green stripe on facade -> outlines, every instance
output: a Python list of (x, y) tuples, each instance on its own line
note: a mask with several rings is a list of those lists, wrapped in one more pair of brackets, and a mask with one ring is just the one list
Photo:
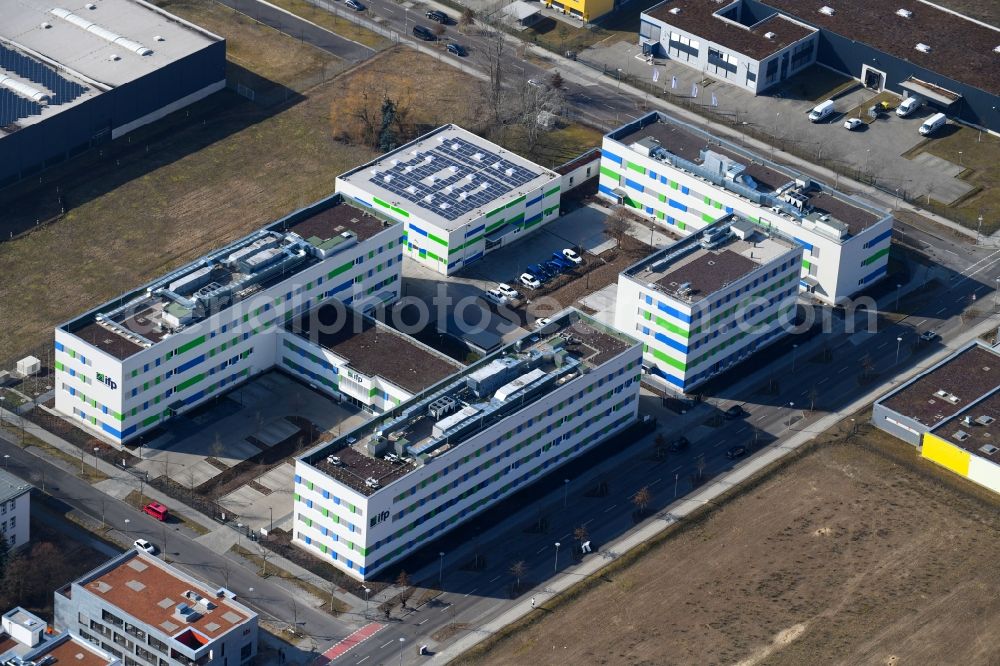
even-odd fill
[(503, 211), (505, 207), (501, 206), (487, 213), (485, 217), (489, 218), (498, 213)]
[(689, 338), (690, 334), (689, 331), (674, 324), (673, 324), (666, 320), (656, 316), (655, 322), (661, 327), (669, 331), (685, 338)]
[(701, 217), (703, 221), (710, 223), (714, 222), (715, 218), (711, 215), (707, 213), (702, 213)]
[(206, 339), (204, 335), (202, 335), (182, 345), (175, 350), (175, 354), (181, 354), (186, 352), (204, 343)]
[(448, 242), (445, 240), (435, 235), (428, 233), (427, 237), (431, 240), (436, 242), (448, 248)]
[(506, 219), (502, 219), (494, 223), (493, 223), (485, 228), (485, 233), (488, 233), (502, 226), (506, 223)]
[(562, 187), (557, 185), (557, 186), (545, 192), (543, 196), (546, 197), (550, 196), (559, 192), (561, 188)]
[(653, 349), (652, 352), (654, 357), (683, 372), (686, 370), (686, 364), (678, 360), (659, 350)]
[(386, 202), (376, 197), (373, 197), (373, 201), (374, 203), (383, 207), (391, 210), (392, 206)]
[(806, 270), (810, 270), (811, 266), (810, 262), (807, 260), (803, 260), (802, 263), (802, 267)]
[(205, 373), (200, 373), (179, 384), (174, 388), (178, 392), (184, 390), (201, 381), (205, 378)]
[(350, 261), (330, 271), (327, 275), (328, 278), (332, 278), (345, 272), (351, 268), (355, 262)]
[(505, 208), (509, 208), (519, 204), (526, 200), (526, 196), (523, 195), (505, 205)]
[(626, 164), (627, 168), (637, 172), (644, 175), (646, 174), (646, 168), (626, 160)]
[(511, 224), (520, 224), (524, 219), (524, 213), (520, 213), (507, 221)]
[(410, 214), (406, 211), (400, 208), (396, 207), (390, 207), (390, 210), (404, 217), (409, 218)]
[(890, 252), (890, 246), (876, 252), (864, 260), (863, 265), (869, 265), (880, 259), (885, 256)]
[(619, 173), (602, 165), (599, 168), (600, 173), (613, 179), (617, 181), (621, 179)]

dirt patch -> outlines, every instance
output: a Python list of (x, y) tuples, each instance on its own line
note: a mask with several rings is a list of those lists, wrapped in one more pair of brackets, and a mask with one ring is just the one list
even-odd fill
[(700, 519), (692, 520), (632, 562), (589, 584), (587, 588), (492, 645), (487, 654), (472, 653), (461, 663), (493, 664), (562, 663), (666, 664), (707, 663), (783, 664), (826, 663), (991, 663), (1000, 649), (1000, 572), (995, 565), (995, 546), (1000, 535), (1000, 503), (915, 457), (913, 449), (877, 432), (847, 441), (815, 447)]

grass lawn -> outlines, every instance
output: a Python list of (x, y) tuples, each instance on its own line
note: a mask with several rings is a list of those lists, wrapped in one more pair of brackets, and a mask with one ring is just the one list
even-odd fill
[(349, 20), (322, 9), (305, 0), (269, 0), (274, 4), (346, 38), (373, 48), (380, 50), (391, 45), (392, 41)]
[(153, 0), (159, 7), (225, 38), (227, 42), (227, 59), (270, 81), (298, 90), (312, 84), (315, 76), (335, 68), (342, 67), (342, 61), (328, 53), (277, 31), (243, 14), (212, 0)]
[(1000, 152), (1000, 138), (971, 128), (951, 123), (947, 127), (950, 133), (942, 132), (940, 137), (927, 140), (914, 152), (925, 151), (965, 167), (966, 171), (959, 176), (977, 188), (968, 196), (947, 207), (932, 199), (929, 205), (922, 200), (921, 205), (950, 218), (971, 229), (977, 229), (978, 217), (982, 215), (982, 234), (988, 235), (1000, 230), (1000, 163), (996, 160)]

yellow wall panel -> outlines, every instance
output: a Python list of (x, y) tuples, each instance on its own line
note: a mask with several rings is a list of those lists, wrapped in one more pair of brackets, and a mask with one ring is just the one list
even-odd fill
[(930, 433), (924, 433), (922, 447), (922, 456), (964, 477), (968, 477), (971, 454), (968, 452)]

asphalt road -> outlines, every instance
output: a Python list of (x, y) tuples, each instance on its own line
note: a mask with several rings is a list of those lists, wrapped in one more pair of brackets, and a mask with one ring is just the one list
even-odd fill
[[(302, 603), (295, 593), (270, 579), (262, 579), (240, 558), (218, 553), (194, 540), (195, 535), (185, 528), (158, 522), (121, 501), (108, 496), (87, 483), (21, 448), (10, 440), (15, 436), (0, 430), (0, 454), (11, 457), (4, 460), (8, 471), (41, 488), (44, 480), (45, 491), (68, 506), (93, 518), (113, 526), (121, 540), (147, 539), (165, 551), (172, 563), (195, 577), (212, 585), (228, 587), (238, 595), (240, 601), (257, 610), (265, 620), (279, 618), (282, 624), (297, 622), (297, 630), (313, 637), (318, 648), (337, 641), (352, 631), (346, 623)], [(290, 656), (297, 650), (287, 645), (286, 651)], [(129, 519), (127, 535), (125, 531), (125, 519)]]

